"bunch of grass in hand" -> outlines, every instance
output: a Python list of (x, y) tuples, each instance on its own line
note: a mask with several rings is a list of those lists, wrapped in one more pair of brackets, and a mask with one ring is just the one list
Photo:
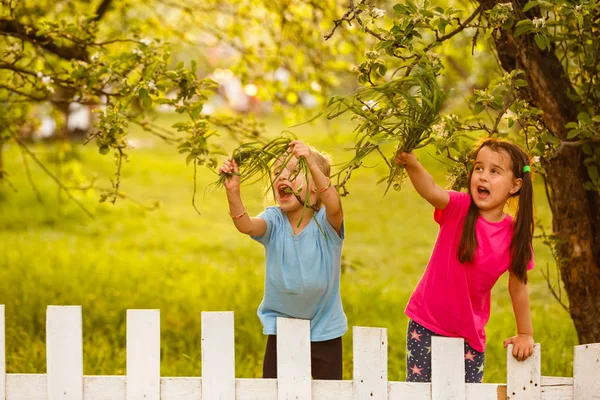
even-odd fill
[[(352, 171), (362, 165), (365, 157), (374, 152), (380, 155), (389, 167), (389, 174), (378, 181), (387, 183), (385, 194), (391, 186), (398, 190), (405, 174), (404, 167), (396, 165), (393, 159), (397, 152), (409, 152), (429, 144), (433, 126), (439, 119), (439, 113), (445, 96), (436, 79), (435, 73), (428, 69), (416, 67), (409, 76), (392, 80), (381, 85), (361, 89), (350, 98), (333, 98), (329, 104), (328, 118), (334, 118), (349, 111), (359, 123), (355, 130), (354, 157), (337, 172), (338, 187), (343, 187), (350, 177)], [(393, 153), (388, 156), (383, 153), (393, 146)]]
[[(289, 147), (289, 143), (296, 138), (291, 135), (283, 135), (265, 143), (261, 142), (251, 142), (242, 144), (233, 151), (232, 157), (238, 166), (241, 184), (248, 181), (259, 181), (266, 177), (270, 178), (271, 186), (274, 180), (271, 174), (272, 168), (276, 161), (287, 163), (292, 155), (288, 153)], [(216, 188), (222, 187), (226, 179), (236, 174), (232, 172), (228, 174), (221, 173), (217, 182), (214, 183)]]
[[(274, 195), (275, 187), (275, 183), (294, 154), (289, 151), (289, 143), (297, 138), (292, 134), (287, 132), (281, 136), (266, 143), (256, 142), (244, 143), (234, 150), (232, 157), (238, 166), (239, 170), (240, 182), (243, 183), (249, 181), (255, 183), (262, 180), (266, 177), (269, 183), (268, 190), (272, 190)], [(304, 205), (303, 215), (307, 208), (318, 211), (314, 205), (310, 204), (309, 179), (309, 169), (306, 161), (303, 157), (298, 160), (297, 171), (288, 177), (288, 180), (292, 181), (302, 174), (307, 184), (294, 191), (289, 187), (286, 191), (293, 194), (300, 203)], [(224, 186), (225, 180), (237, 173), (232, 172), (227, 174), (221, 172), (218, 181), (213, 184), (217, 188)], [(277, 174), (273, 174), (274, 168), (274, 164), (279, 161), (282, 167)], [(302, 222), (303, 216), (299, 222)]]

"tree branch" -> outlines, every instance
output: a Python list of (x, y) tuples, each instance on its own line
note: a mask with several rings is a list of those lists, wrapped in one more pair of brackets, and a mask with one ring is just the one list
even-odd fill
[(424, 52), (426, 52), (432, 48), (432, 47), (438, 43), (441, 43), (451, 38), (462, 31), (467, 28), (469, 23), (479, 15), (482, 9), (482, 5), (479, 5), (470, 16), (466, 19), (464, 23), (461, 23), (459, 19), (458, 23), (458, 27), (452, 31), (447, 34), (437, 38), (435, 42), (430, 43), (429, 45), (425, 47)]
[(26, 26), (15, 20), (5, 19), (0, 18), (0, 36), (11, 36), (20, 38), (40, 47), (45, 50), (58, 56), (66, 60), (75, 60), (88, 61), (89, 55), (86, 48), (75, 46), (59, 46), (53, 43), (52, 39), (46, 35), (38, 34), (38, 30), (30, 26)]
[(102, 0), (102, 2), (101, 2), (96, 10), (95, 14), (96, 16), (91, 20), (94, 21), (100, 21), (104, 16), (108, 10), (112, 2), (112, 0)]

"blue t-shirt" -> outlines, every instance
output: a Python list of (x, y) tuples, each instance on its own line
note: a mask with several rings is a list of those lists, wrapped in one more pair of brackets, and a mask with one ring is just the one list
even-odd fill
[(340, 293), (340, 271), (341, 253), (344, 236), (344, 224), (340, 227), (340, 236), (326, 219), (325, 207), (321, 207), (308, 224), (298, 235), (294, 234), (286, 215), (276, 206), (266, 208), (258, 217), (265, 220), (267, 227), (264, 236), (252, 238), (265, 245), (266, 255), (266, 271), (264, 297), (258, 309), (258, 315), (263, 325), (263, 333), (267, 335), (276, 335), (276, 318), (280, 316), (310, 320), (311, 330), (311, 341), (324, 341), (342, 336), (347, 330), (347, 320), (343, 310)]

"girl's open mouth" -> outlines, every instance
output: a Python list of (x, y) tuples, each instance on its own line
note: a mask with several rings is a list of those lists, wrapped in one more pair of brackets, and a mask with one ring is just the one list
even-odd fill
[(480, 198), (486, 198), (490, 195), (490, 191), (486, 188), (482, 186), (478, 186), (477, 191), (478, 194)]
[(280, 200), (285, 201), (289, 199), (293, 196), (293, 189), (289, 186), (284, 184), (280, 184), (278, 187), (278, 191)]

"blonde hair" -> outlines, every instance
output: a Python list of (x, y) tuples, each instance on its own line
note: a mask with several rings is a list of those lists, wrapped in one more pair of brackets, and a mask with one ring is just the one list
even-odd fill
[(330, 177), (331, 169), (331, 158), (328, 154), (321, 152), (315, 148), (311, 146), (309, 146), (309, 147), (316, 157), (317, 165), (321, 171), (325, 176), (329, 178)]

